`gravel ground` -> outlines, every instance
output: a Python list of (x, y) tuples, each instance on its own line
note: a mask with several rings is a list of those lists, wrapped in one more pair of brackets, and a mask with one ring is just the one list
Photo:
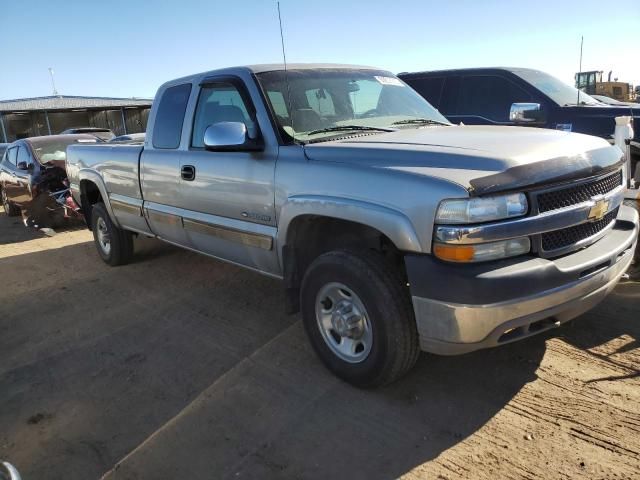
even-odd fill
[(0, 444), (0, 458), (14, 462), (26, 479), (325, 478), (530, 479), (640, 479), (640, 283), (622, 283), (599, 307), (567, 326), (522, 342), (458, 357), (440, 357), (423, 354), (414, 370), (400, 382), (376, 391), (357, 390), (332, 377), (318, 362), (307, 343), (298, 317), (283, 314), (281, 287), (277, 281), (148, 239), (136, 240), (136, 263), (111, 269), (98, 260), (89, 231), (69, 228), (50, 238), (0, 213)]

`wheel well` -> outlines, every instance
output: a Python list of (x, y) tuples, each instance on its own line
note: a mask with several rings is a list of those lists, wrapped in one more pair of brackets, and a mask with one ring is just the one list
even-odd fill
[(364, 224), (336, 218), (311, 215), (304, 215), (295, 218), (290, 225), (287, 232), (286, 243), (282, 249), (283, 257), (284, 277), (287, 294), (287, 312), (292, 313), (299, 311), (299, 290), (302, 279), (307, 268), (318, 256), (329, 251), (340, 249), (372, 250), (380, 252), (390, 264), (397, 268), (403, 278), (406, 278), (403, 255), (389, 238), (377, 229)]
[(80, 190), (82, 210), (88, 227), (91, 231), (91, 215), (92, 209), (95, 204), (103, 201), (102, 196), (98, 187), (94, 182), (87, 180), (82, 180), (80, 183)]

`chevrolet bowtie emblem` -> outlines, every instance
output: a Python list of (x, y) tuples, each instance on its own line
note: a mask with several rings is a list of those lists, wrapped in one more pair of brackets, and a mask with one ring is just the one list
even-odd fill
[(596, 221), (600, 220), (604, 217), (608, 210), (609, 204), (609, 200), (601, 199), (596, 201), (595, 205), (591, 208), (588, 215), (588, 219), (592, 221)]

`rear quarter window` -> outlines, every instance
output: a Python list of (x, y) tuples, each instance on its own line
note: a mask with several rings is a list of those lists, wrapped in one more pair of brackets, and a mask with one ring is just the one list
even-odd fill
[(154, 148), (163, 149), (175, 149), (179, 147), (186, 108), (192, 88), (192, 84), (183, 84), (167, 88), (164, 92), (160, 100), (155, 120), (153, 134), (153, 144)]

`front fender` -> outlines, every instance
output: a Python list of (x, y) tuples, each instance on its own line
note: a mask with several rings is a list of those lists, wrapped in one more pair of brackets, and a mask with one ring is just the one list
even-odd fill
[[(95, 171), (90, 169), (81, 169), (78, 173), (78, 184), (72, 183), (70, 186), (71, 191), (77, 201), (82, 201), (80, 187), (83, 181), (88, 181), (94, 183), (97, 187), (103, 200), (106, 209), (112, 222), (117, 226), (121, 227), (113, 211), (104, 179)], [(81, 203), (79, 203), (82, 208), (87, 208)]]
[(304, 215), (314, 215), (350, 221), (368, 226), (376, 229), (388, 237), (399, 250), (410, 252), (422, 252), (422, 248), (417, 234), (411, 222), (403, 213), (384, 206), (362, 201), (337, 197), (317, 195), (297, 195), (289, 197), (280, 210), (278, 225), (277, 243), (279, 250), (285, 245), (290, 225), (295, 218)]

